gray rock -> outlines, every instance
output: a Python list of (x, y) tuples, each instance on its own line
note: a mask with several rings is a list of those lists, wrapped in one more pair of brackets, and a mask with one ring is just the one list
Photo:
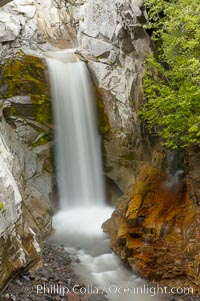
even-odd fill
[(101, 89), (103, 107), (110, 129), (108, 133), (104, 134), (105, 165), (106, 175), (114, 181), (119, 186), (122, 191), (126, 190), (129, 185), (134, 182), (138, 167), (141, 161), (150, 159), (144, 156), (144, 146), (139, 119), (136, 113), (143, 101), (142, 96), (142, 83), (143, 62), (144, 56), (149, 50), (149, 39), (143, 28), (141, 22), (145, 22), (146, 14), (140, 8), (144, 1), (137, 0), (133, 1), (124, 0), (109, 1), (93, 0), (89, 0), (82, 11), (82, 16), (78, 36), (79, 45), (78, 50), (82, 56), (88, 60), (88, 66), (98, 89)]
[[(45, 135), (50, 133), (51, 129), (46, 125), (34, 120), (35, 116), (33, 113), (33, 120), (26, 119), (26, 110), (30, 103), (30, 97), (26, 96), (21, 97), (17, 91), (15, 96), (4, 102), (0, 102), (0, 111), (2, 115), (0, 123), (0, 198), (1, 207), (0, 214), (0, 255), (2, 268), (0, 272), (0, 288), (10, 277), (10, 273), (22, 269), (38, 258), (41, 252), (43, 238), (51, 232), (51, 224), (52, 206), (50, 202), (52, 191), (52, 187), (51, 182), (52, 174), (46, 171), (47, 166), (52, 172), (50, 151), (45, 147), (43, 151), (38, 152), (33, 152), (29, 145), (40, 135)], [(17, 109), (13, 115), (8, 106), (14, 103)], [(26, 279), (22, 280), (30, 281), (29, 275), (25, 275)], [(9, 256), (4, 256), (8, 249), (10, 250)], [(28, 2), (24, 1), (24, 5)], [(3, 94), (5, 96), (6, 89)]]
[(36, 173), (38, 168), (37, 156), (33, 154), (29, 153), (27, 153), (25, 160), (25, 168), (24, 173), (27, 180), (32, 178)]
[(49, 196), (52, 190), (52, 176), (46, 172), (36, 177), (30, 179), (27, 184), (28, 184), (28, 187), (32, 194), (33, 195), (38, 198), (42, 198), (41, 197), (45, 198), (48, 203), (50, 204), (50, 201)]
[(10, 299), (10, 295), (9, 294), (5, 294), (4, 297), (7, 301), (8, 300)]
[(17, 299), (17, 297), (13, 294), (12, 293), (10, 297), (12, 301), (16, 301)]
[[(76, 29), (70, 25), (74, 22), (78, 22), (75, 19), (78, 14), (78, 10), (73, 12), (69, 7), (64, 0), (60, 1), (52, 0), (41, 1), (27, 0), (14, 0), (0, 8), (0, 43), (3, 42), (4, 44), (1, 50), (4, 55), (8, 53), (10, 48), (20, 48), (29, 53), (39, 53), (51, 49), (55, 49), (54, 45), (56, 42), (58, 46), (67, 48), (71, 45), (72, 48), (76, 46)], [(83, 4), (81, 0), (80, 4), (78, 1), (74, 5), (79, 5)]]
[[(15, 96), (11, 98), (9, 98), (5, 101), (7, 101), (18, 104), (18, 103), (21, 104), (31, 104), (32, 102), (30, 96)], [(5, 105), (4, 106), (5, 108)]]
[(0, 14), (0, 42), (7, 42), (15, 40), (19, 34), (21, 29), (20, 20), (9, 14), (5, 12), (1, 11)]
[(54, 299), (54, 298), (48, 295), (44, 295), (45, 300), (49, 301), (53, 301)]
[(93, 295), (95, 294), (92, 295), (88, 297), (84, 298), (84, 301), (107, 301), (108, 299), (103, 294), (99, 294), (95, 295), (97, 294)]
[(16, 129), (16, 134), (18, 135), (19, 139), (23, 141), (24, 143), (29, 145), (30, 144), (34, 143), (34, 141), (36, 141), (40, 134), (41, 133), (32, 126), (28, 124), (27, 123), (25, 120), (17, 118), (15, 121)]

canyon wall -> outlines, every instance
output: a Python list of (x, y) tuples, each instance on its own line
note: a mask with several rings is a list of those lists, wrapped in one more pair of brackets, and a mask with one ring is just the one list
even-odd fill
[(1, 170), (0, 175), (1, 180), (0, 197), (1, 210), (0, 211), (0, 239), (1, 243), (0, 252), (1, 261), (0, 278), (0, 286), (6, 282), (12, 274), (38, 259), (41, 252), (44, 238), (51, 232), (51, 217), (53, 213), (53, 200), (54, 202), (53, 187), (52, 142), (52, 131), (50, 101), (47, 82), (45, 77), (46, 67), (44, 63), (41, 59), (20, 52), (13, 57), (10, 57), (1, 62), (0, 69), (1, 120), (0, 127)]
[[(192, 287), (195, 294), (200, 294), (199, 285), (199, 259), (200, 245), (199, 241), (200, 215), (200, 208), (196, 198), (194, 198), (194, 190), (196, 190), (196, 197), (200, 189), (193, 189), (198, 177), (199, 180), (199, 173), (196, 168), (185, 169), (185, 175), (182, 170), (178, 170), (172, 175), (166, 167), (166, 163), (167, 159), (163, 152), (155, 154), (160, 160), (161, 165), (147, 164), (142, 168), (135, 184), (130, 188), (129, 192), (120, 199), (116, 208), (111, 217), (103, 226), (105, 232), (109, 233), (111, 238), (110, 242), (111, 246), (115, 253), (119, 255), (123, 262), (141, 275), (141, 276), (161, 285), (171, 287)], [(199, 158), (199, 154), (196, 153), (195, 158)], [(185, 160), (189, 157), (187, 153)]]
[(147, 17), (145, 9), (141, 1), (105, 1), (95, 0), (86, 2), (80, 18), (80, 25), (78, 35), (78, 52), (87, 62), (90, 71), (97, 88), (100, 129), (103, 136), (103, 147), (106, 175), (116, 183), (122, 191), (126, 191), (130, 184), (135, 181), (135, 176), (143, 163), (150, 159), (149, 152), (141, 127), (137, 112), (143, 103), (143, 99), (141, 82), (143, 70), (143, 61), (149, 50), (149, 38), (143, 27)]
[(54, 126), (52, 122), (51, 102), (49, 91), (47, 67), (42, 52), (67, 47), (73, 47), (76, 43), (76, 27), (71, 25), (77, 20), (70, 18), (69, 5), (64, 1), (47, 1), (19, 0), (11, 2), (0, 9), (0, 52), (1, 56), (0, 69), (0, 158), (1, 167), (0, 176), (1, 181), (0, 188), (0, 289), (12, 277), (22, 269), (37, 262), (40, 258), (44, 239), (49, 235), (52, 229), (51, 220), (58, 199), (53, 158), (54, 145), (53, 136)]

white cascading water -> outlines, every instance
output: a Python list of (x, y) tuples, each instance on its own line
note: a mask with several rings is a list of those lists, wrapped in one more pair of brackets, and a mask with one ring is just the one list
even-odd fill
[[(156, 301), (161, 300), (161, 296), (148, 292), (148, 286), (144, 289), (145, 282), (124, 267), (120, 262), (119, 258), (112, 253), (109, 248), (109, 241), (107, 235), (102, 232), (101, 227), (102, 223), (110, 217), (113, 210), (114, 209), (105, 205), (100, 149), (100, 142), (96, 127), (93, 106), (93, 99), (91, 91), (91, 84), (87, 68), (83, 62), (77, 62), (74, 54), (67, 51), (48, 54), (47, 62), (50, 76), (50, 82), (55, 114), (57, 146), (57, 170), (59, 181), (59, 187), (61, 203), (61, 210), (54, 218), (53, 222), (56, 233), (52, 239), (53, 242), (65, 244), (69, 252), (78, 255), (80, 263), (76, 264), (75, 268), (77, 272), (88, 286), (88, 293), (91, 293), (90, 289), (92, 285), (107, 292), (109, 300), (120, 301), (147, 301), (152, 300)], [(132, 288), (132, 293), (125, 294), (115, 291), (116, 287), (127, 288)], [(137, 293), (133, 293), (134, 288)], [(143, 290), (142, 294), (139, 293)]]
[[(52, 95), (54, 103), (55, 121), (57, 129), (56, 133), (57, 141), (57, 157), (58, 177), (61, 200), (61, 209), (72, 207), (91, 205), (98, 204), (103, 204), (104, 199), (101, 161), (100, 152), (100, 139), (97, 132), (93, 107), (93, 100), (90, 86), (89, 75), (86, 67), (83, 62), (78, 62), (66, 63), (61, 56), (61, 60), (57, 60), (53, 58), (48, 58), (47, 60), (50, 76)], [(74, 59), (73, 54), (68, 53), (68, 58)]]

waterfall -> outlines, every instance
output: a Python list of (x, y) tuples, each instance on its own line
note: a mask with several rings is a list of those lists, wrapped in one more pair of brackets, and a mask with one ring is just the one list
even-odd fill
[[(95, 116), (93, 106), (93, 99), (91, 91), (91, 84), (87, 69), (84, 63), (77, 62), (74, 55), (62, 52), (53, 54), (47, 60), (49, 70), (53, 104), (55, 115), (57, 150), (57, 162), (59, 185), (61, 200), (61, 210), (53, 217), (53, 226), (56, 231), (51, 239), (53, 243), (62, 244), (66, 246), (67, 251), (76, 256), (80, 259), (80, 263), (74, 264), (75, 270), (85, 283), (86, 287), (95, 284), (101, 292), (106, 292), (109, 300), (118, 301), (154, 301), (161, 301), (161, 299), (153, 294), (141, 294), (140, 288), (147, 284), (133, 273), (122, 266), (119, 258), (111, 252), (109, 245), (108, 236), (102, 232), (101, 226), (103, 222), (111, 216), (113, 209), (104, 205), (104, 197), (101, 160), (100, 154), (99, 139), (95, 122)], [(121, 294), (121, 292), (113, 292), (111, 288), (130, 288), (134, 291), (138, 286), (139, 294)], [(90, 300), (97, 300), (98, 296), (93, 295)], [(101, 296), (100, 299), (107, 300)]]
[(47, 60), (54, 113), (56, 128), (56, 143), (57, 147), (56, 156), (58, 175), (58, 182), (60, 197), (61, 209), (80, 206), (85, 207), (104, 203), (104, 190), (102, 173), (102, 167), (100, 151), (100, 138), (98, 134), (95, 117), (94, 106), (94, 98), (91, 89), (92, 84), (85, 63), (78, 61), (73, 53), (66, 52), (57, 52), (48, 56)]

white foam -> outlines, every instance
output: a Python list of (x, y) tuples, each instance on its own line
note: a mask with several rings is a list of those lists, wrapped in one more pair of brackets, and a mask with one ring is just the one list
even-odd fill
[(105, 289), (108, 294), (109, 300), (120, 301), (157, 301), (164, 300), (159, 296), (150, 296), (150, 294), (127, 294), (115, 293), (115, 288), (132, 288), (142, 287), (145, 285), (145, 281), (135, 275), (133, 271), (126, 269), (122, 264), (119, 258), (115, 254), (110, 251), (108, 243), (108, 236), (102, 232), (101, 226), (104, 221), (109, 218), (114, 208), (100, 206), (89, 208), (76, 208), (58, 213), (54, 218), (53, 225), (56, 230), (54, 237), (54, 242), (65, 244), (69, 253), (77, 255), (80, 260), (80, 263), (75, 264), (75, 270), (81, 277), (86, 284), (94, 284), (100, 289)]

